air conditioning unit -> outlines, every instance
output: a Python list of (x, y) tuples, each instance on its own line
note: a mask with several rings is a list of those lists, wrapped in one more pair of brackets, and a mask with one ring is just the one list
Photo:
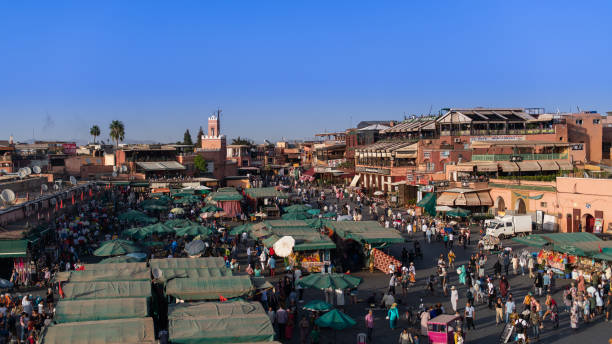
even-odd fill
[(457, 143), (461, 143), (462, 142), (460, 138), (454, 138), (454, 142)]

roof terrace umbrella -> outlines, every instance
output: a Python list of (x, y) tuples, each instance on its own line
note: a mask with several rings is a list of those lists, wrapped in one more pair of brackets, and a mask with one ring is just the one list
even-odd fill
[(308, 287), (322, 290), (327, 288), (338, 289), (356, 288), (361, 282), (361, 278), (345, 274), (339, 274), (335, 273), (329, 274), (315, 273), (302, 278), (297, 283), (304, 287)]
[(138, 252), (141, 250), (132, 241), (126, 240), (116, 239), (104, 242), (99, 248), (94, 251), (94, 256), (110, 256), (123, 255), (134, 252)]
[(334, 309), (329, 312), (325, 314), (318, 318), (315, 322), (318, 326), (331, 328), (335, 330), (342, 330), (356, 325), (356, 321), (344, 313), (341, 312), (336, 309)]
[(330, 304), (321, 300), (314, 300), (307, 303), (307, 304), (303, 306), (303, 309), (311, 311), (328, 311), (332, 309), (333, 309), (333, 305)]

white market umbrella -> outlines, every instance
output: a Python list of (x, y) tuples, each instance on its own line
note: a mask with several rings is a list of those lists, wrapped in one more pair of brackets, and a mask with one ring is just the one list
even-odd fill
[(295, 240), (293, 237), (289, 236), (283, 236), (277, 241), (273, 244), (273, 247), (276, 255), (281, 257), (285, 257), (289, 256), (292, 252), (293, 248), (295, 244)]
[(378, 191), (374, 192), (375, 197), (376, 196), (380, 196), (384, 194), (385, 193), (381, 191)]

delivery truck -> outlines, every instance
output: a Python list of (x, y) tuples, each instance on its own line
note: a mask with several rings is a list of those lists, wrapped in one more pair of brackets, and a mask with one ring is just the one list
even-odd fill
[(486, 234), (502, 239), (519, 235), (529, 235), (532, 231), (532, 219), (530, 215), (506, 215), (508, 216), (498, 217), (486, 222)]

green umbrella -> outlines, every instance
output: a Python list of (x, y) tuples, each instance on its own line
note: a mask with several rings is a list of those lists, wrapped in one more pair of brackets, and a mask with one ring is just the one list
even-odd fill
[(146, 247), (160, 246), (164, 246), (165, 244), (163, 242), (157, 241), (147, 241), (142, 243), (142, 245)]
[(361, 282), (361, 278), (353, 276), (346, 274), (340, 274), (334, 273), (330, 274), (314, 273), (302, 278), (297, 282), (300, 286), (314, 288), (323, 290), (328, 288), (337, 289), (343, 289), (354, 288), (358, 286)]
[(99, 264), (124, 263), (142, 262), (146, 260), (144, 259), (140, 259), (132, 257), (126, 256), (115, 256), (117, 257), (112, 257), (104, 259), (99, 262)]
[(218, 207), (214, 205), (206, 205), (199, 210), (204, 213), (211, 212), (223, 211), (223, 208)]
[(134, 210), (129, 210), (119, 215), (118, 218), (120, 220), (130, 221), (135, 219), (143, 217), (147, 217), (144, 213)]
[(285, 214), (284, 214), (280, 217), (284, 220), (304, 220), (312, 218), (313, 217), (309, 214), (304, 212), (290, 212)]
[(306, 211), (311, 209), (311, 207), (305, 205), (297, 204), (295, 205), (288, 206), (283, 208), (284, 211), (288, 213), (295, 212), (306, 212)]
[(307, 303), (307, 304), (303, 306), (303, 309), (311, 311), (328, 311), (332, 309), (333, 309), (333, 305), (330, 304), (321, 300), (314, 300)]
[(146, 227), (138, 227), (126, 229), (123, 233), (128, 236), (133, 238), (142, 239), (152, 234), (152, 232), (147, 228), (148, 226)]
[(94, 256), (109, 256), (124, 255), (129, 253), (142, 251), (131, 241), (119, 239), (105, 241), (99, 248), (94, 251)]
[(250, 232), (251, 228), (251, 224), (247, 224), (240, 225), (231, 229), (229, 233), (231, 235), (236, 235), (241, 234), (244, 232)]
[(189, 226), (195, 224), (195, 223), (189, 220), (185, 219), (171, 219), (173, 220), (169, 220), (164, 223), (167, 226), (173, 228), (181, 228)]
[(356, 325), (356, 321), (344, 313), (337, 310), (338, 309), (334, 309), (320, 317), (314, 322), (321, 327), (327, 327), (331, 328), (335, 330), (342, 330)]
[(312, 218), (314, 219), (309, 219), (305, 220), (305, 221), (308, 226), (313, 228), (318, 229), (322, 228), (328, 220), (323, 219), (319, 218)]
[(179, 236), (187, 236), (208, 235), (212, 234), (212, 230), (210, 228), (199, 225), (194, 224), (186, 227), (176, 229), (176, 235)]
[(322, 217), (325, 218), (332, 218), (337, 216), (338, 215), (334, 212), (330, 212), (323, 214)]
[(320, 213), (320, 209), (310, 209), (305, 212), (311, 215), (319, 215)]
[(147, 229), (152, 233), (163, 234), (169, 233), (173, 233), (174, 229), (173, 228), (162, 223), (157, 223), (144, 227)]
[(467, 210), (460, 208), (456, 208), (455, 210), (449, 211), (445, 214), (448, 216), (457, 217), (466, 217), (470, 215), (472, 213), (468, 210)]

